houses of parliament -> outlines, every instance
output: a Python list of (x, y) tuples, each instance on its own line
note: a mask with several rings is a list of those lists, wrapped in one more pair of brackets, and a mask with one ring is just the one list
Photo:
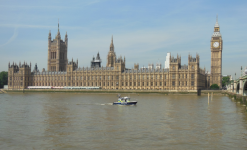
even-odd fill
[(205, 69), (200, 69), (200, 58), (198, 54), (193, 58), (190, 54), (188, 57), (188, 65), (181, 65), (181, 56), (173, 57), (170, 56), (169, 63), (169, 68), (161, 68), (161, 66), (155, 66), (151, 65), (147, 68), (139, 68), (139, 64), (134, 64), (134, 69), (127, 69), (125, 66), (126, 62), (125, 57), (123, 59), (121, 56), (117, 57), (114, 47), (113, 38), (111, 39), (106, 66), (102, 68), (100, 54), (98, 53), (96, 57), (92, 59), (90, 67), (78, 67), (78, 61), (70, 60), (69, 62), (67, 57), (68, 49), (68, 40), (67, 31), (64, 40), (61, 39), (58, 23), (58, 30), (55, 39), (51, 39), (51, 32), (49, 32), (48, 39), (48, 54), (47, 69), (38, 70), (37, 63), (32, 71), (31, 64), (27, 64), (26, 62), (17, 64), (13, 62), (13, 64), (8, 63), (8, 89), (25, 89), (31, 86), (41, 86), (63, 87), (67, 86), (78, 87), (99, 87), (103, 89), (113, 89), (118, 90), (122, 89), (135, 90), (157, 90), (180, 91), (188, 91), (202, 89), (208, 89), (213, 84), (218, 84), (221, 88), (222, 72), (222, 47), (223, 43), (218, 22), (217, 19), (214, 27), (214, 31), (210, 41), (211, 49), (211, 73), (207, 73)]

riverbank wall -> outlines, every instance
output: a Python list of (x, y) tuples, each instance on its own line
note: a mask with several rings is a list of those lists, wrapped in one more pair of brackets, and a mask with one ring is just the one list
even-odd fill
[(247, 108), (246, 105), (247, 107), (247, 96), (243, 96), (232, 92), (227, 92), (226, 95), (230, 98), (236, 102), (237, 102), (245, 106), (247, 110)]
[[(22, 93), (27, 93), (44, 92), (50, 93), (54, 92), (69, 93), (125, 93), (142, 94), (155, 94), (174, 95), (198, 95), (198, 91), (196, 90), (183, 91), (171, 90), (104, 90), (106, 89), (95, 90), (89, 89), (91, 90), (81, 89), (25, 89), (23, 90), (5, 90), (5, 92), (10, 93), (17, 93), (21, 92)], [(206, 95), (209, 93), (215, 95), (220, 95), (224, 93), (222, 90), (201, 90), (200, 93), (200, 95)]]

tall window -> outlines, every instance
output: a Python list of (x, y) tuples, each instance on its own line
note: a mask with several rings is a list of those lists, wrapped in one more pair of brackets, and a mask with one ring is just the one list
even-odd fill
[(172, 79), (175, 79), (175, 74), (172, 74)]

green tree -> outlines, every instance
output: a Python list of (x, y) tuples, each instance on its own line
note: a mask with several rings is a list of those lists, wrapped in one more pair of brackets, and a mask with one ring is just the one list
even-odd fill
[(212, 84), (210, 87), (210, 89), (214, 90), (218, 90), (219, 88), (220, 87), (216, 84)]
[(8, 84), (8, 72), (4, 71), (0, 72), (0, 88), (3, 88), (3, 86)]
[(225, 87), (228, 82), (230, 82), (230, 77), (226, 76), (228, 77), (223, 77), (222, 80), (222, 87)]

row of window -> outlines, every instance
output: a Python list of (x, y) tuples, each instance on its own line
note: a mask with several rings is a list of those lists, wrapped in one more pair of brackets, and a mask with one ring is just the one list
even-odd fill
[[(114, 78), (114, 76), (86, 76), (82, 77), (82, 76), (80, 77), (73, 77), (73, 80), (80, 80), (78, 79), (83, 80), (83, 79), (86, 80), (91, 80), (89, 79), (94, 80), (95, 78), (95, 80), (99, 79), (100, 81), (103, 77), (104, 81), (105, 79), (110, 80), (110, 79), (113, 80)], [(64, 76), (59, 76), (57, 77), (37, 77), (35, 78), (34, 76), (34, 80), (38, 81), (39, 80), (66, 80), (66, 76), (62, 77)], [(122, 80), (123, 79), (125, 78), (126, 79), (132, 79), (132, 76), (128, 76), (130, 77), (127, 76), (122, 76)], [(23, 77), (14, 77), (14, 80), (23, 80)], [(183, 77), (187, 78), (187, 73), (184, 77), (184, 75), (179, 76), (179, 80), (181, 76), (182, 79)], [(177, 74), (172, 74), (172, 79), (175, 79), (175, 75)], [(194, 79), (194, 74), (191, 74), (191, 79)], [(149, 77), (150, 76), (146, 75), (146, 79), (149, 79)], [(119, 76), (116, 76), (116, 80), (120, 79), (119, 78)], [(71, 77), (68, 77), (68, 80), (71, 80)], [(162, 79), (162, 75), (161, 75), (159, 79)], [(26, 80), (29, 80), (29, 77), (27, 77)], [(153, 79), (153, 77), (152, 75), (150, 79)], [(143, 74), (143, 78), (141, 79), (145, 79)], [(136, 79), (136, 76), (134, 76), (134, 79)], [(10, 80), (12, 80), (12, 77), (10, 77)], [(138, 76), (139, 78), (137, 79), (140, 79), (140, 76)], [(165, 78), (166, 80), (166, 76), (165, 74)], [(157, 77), (156, 75), (156, 79), (158, 79)]]
[[(161, 86), (167, 86), (166, 82), (163, 83), (163, 85), (162, 84), (162, 82), (123, 82), (120, 84), (123, 86)], [(80, 82), (72, 83), (68, 82), (68, 86), (102, 86), (103, 83), (103, 86), (114, 86), (114, 83), (115, 82), (103, 82), (101, 85), (101, 82)], [(66, 86), (66, 83), (56, 83), (50, 82), (52, 83), (47, 82), (49, 83), (29, 83), (25, 83), (25, 86), (62, 86)], [(181, 86), (188, 86), (187, 83), (188, 82), (180, 82), (179, 80), (178, 85)], [(16, 86), (22, 86), (23, 83), (22, 82), (18, 83), (16, 81), (13, 85)], [(172, 81), (172, 86), (175, 86), (175, 81)], [(191, 81), (191, 86), (194, 86), (194, 81)], [(117, 81), (115, 84), (117, 86), (119, 86), (119, 84)], [(9, 85), (12, 86), (12, 83), (10, 81)], [(131, 84), (133, 83), (133, 85)]]
[[(179, 74), (178, 77), (180, 79), (187, 79), (187, 74)], [(176, 74), (172, 74), (172, 79), (175, 79), (176, 78)], [(191, 74), (191, 79), (194, 79), (194, 74)]]

